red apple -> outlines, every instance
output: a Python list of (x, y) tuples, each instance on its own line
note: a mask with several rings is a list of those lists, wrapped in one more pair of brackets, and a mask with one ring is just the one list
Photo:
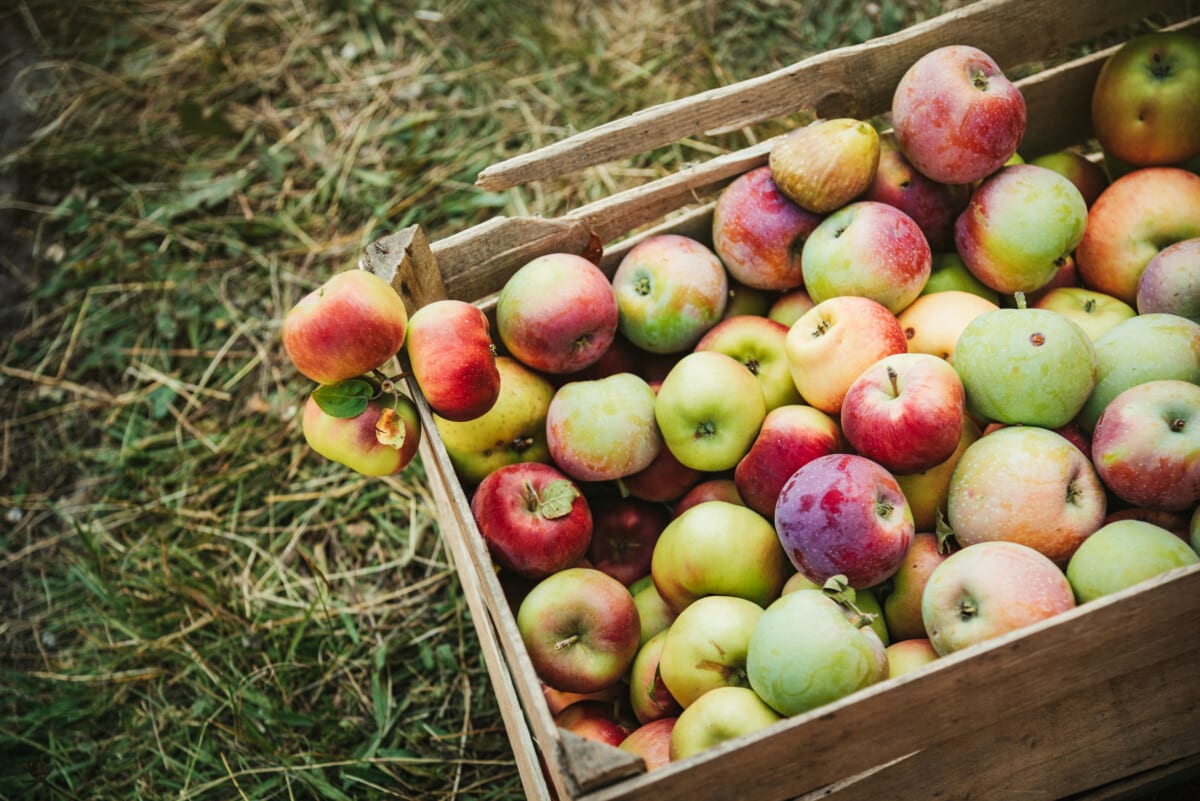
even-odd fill
[(872, 184), (862, 199), (886, 203), (901, 210), (914, 220), (924, 234), (932, 250), (938, 252), (953, 249), (953, 229), (955, 220), (970, 198), (970, 186), (963, 184), (947, 184), (932, 180), (913, 167), (896, 144), (894, 132), (880, 136), (881, 151), (879, 163)]
[(630, 705), (637, 721), (642, 724), (659, 719), (676, 717), (683, 707), (671, 693), (663, 679), (660, 667), (661, 658), (669, 629), (664, 629), (641, 645), (631, 667), (629, 679), (629, 693)]
[(651, 721), (633, 730), (618, 747), (623, 750), (641, 757), (648, 772), (659, 769), (670, 763), (670, 740), (677, 718), (671, 717)]
[(492, 472), (479, 484), (471, 498), (471, 511), (493, 559), (501, 567), (528, 578), (541, 578), (572, 565), (586, 554), (592, 536), (593, 518), (589, 504), (575, 483), (554, 466), (531, 462), (503, 466)]
[(934, 569), (947, 558), (954, 548), (951, 538), (943, 540), (937, 533), (926, 531), (915, 534), (909, 550), (891, 580), (891, 589), (884, 598), (882, 608), (889, 635), (894, 642), (926, 637), (921, 608), (921, 601), (925, 586)]
[(1176, 511), (1186, 510), (1200, 502), (1200, 386), (1186, 381), (1163, 379), (1135, 385), (1117, 395), (1105, 408), (1096, 424), (1092, 440), (1093, 460), (1100, 478), (1114, 494), (1133, 505)]
[(701, 481), (695, 485), (676, 502), (673, 511), (673, 517), (678, 517), (691, 507), (710, 500), (717, 500), (738, 505), (745, 505), (733, 478), (710, 478)]
[(402, 395), (395, 396), (394, 401), (367, 400), (365, 409), (353, 417), (334, 417), (323, 410), (311, 394), (305, 404), (301, 423), (305, 440), (315, 452), (366, 476), (388, 476), (403, 470), (415, 457), (420, 441), (421, 429), (416, 407), (410, 399)]
[(577, 701), (554, 715), (554, 723), (558, 727), (593, 741), (616, 747), (627, 737), (629, 731), (617, 721), (612, 712), (612, 706), (601, 701)]
[(551, 253), (526, 263), (508, 278), (498, 297), (495, 310), (498, 336), (513, 356), (532, 368), (551, 374), (564, 374), (576, 372), (596, 362), (609, 347), (617, 330), (618, 318), (617, 301), (608, 278), (596, 265), (581, 256), (565, 253)]
[(927, 581), (922, 600), (923, 617), (928, 637), (937, 653), (942, 656), (1052, 617), (1075, 606), (1073, 591), (1062, 570), (1037, 550), (1015, 542), (993, 541), (974, 544), (954, 553), (935, 569)]
[(561, 690), (586, 693), (598, 691), (618, 682), (628, 671), (639, 647), (640, 629), (637, 610), (629, 590), (621, 583), (601, 571), (589, 568), (575, 567), (555, 572), (539, 582), (522, 600), (517, 615), (517, 627), (532, 664), (540, 679), (550, 686)]
[(822, 411), (806, 405), (794, 404), (779, 407), (768, 413), (750, 449), (737, 465), (734, 472), (734, 484), (743, 503), (769, 519), (773, 517), (779, 492), (795, 470), (817, 457), (845, 450), (845, 443), (837, 421)]
[(854, 588), (870, 587), (888, 578), (898, 569), (910, 547), (914, 532), (911, 514), (906, 500), (893, 476), (879, 464), (857, 454), (835, 454), (816, 458), (796, 471), (781, 490), (775, 513), (775, 527), (785, 552), (797, 570), (819, 585), (841, 573)]
[(948, 459), (957, 447), (961, 435), (965, 411), (965, 395), (962, 382), (954, 368), (942, 358), (924, 353), (902, 353), (886, 357), (867, 368), (850, 387), (842, 404), (841, 425), (846, 439), (858, 453), (877, 462), (894, 473), (912, 473), (926, 470)]
[(653, 461), (646, 468), (620, 479), (629, 495), (643, 500), (668, 503), (676, 501), (703, 478), (704, 474), (700, 471), (683, 465), (668, 448), (662, 447)]
[(486, 315), (475, 305), (458, 300), (445, 299), (432, 302), (418, 309), (409, 320), (405, 346), (412, 374), (433, 411), (445, 419), (459, 422), (479, 418), (494, 405), (500, 394), (500, 375)]
[(282, 341), (286, 352), (299, 372), (320, 384), (332, 384), (370, 372), (392, 359), (404, 344), (408, 320), (403, 301), (387, 281), (366, 270), (350, 269), (335, 274), (317, 289), (304, 296), (285, 316), (282, 327)]
[(899, 81), (893, 95), (892, 111), (895, 136), (900, 149), (917, 170), (935, 181), (951, 184), (966, 184), (983, 178), (998, 169), (1014, 155), (1025, 130), (1026, 106), (1020, 91), (1003, 73), (994, 60), (980, 49), (965, 45), (950, 45), (931, 50), (916, 60)]
[(712, 234), (714, 249), (733, 279), (748, 286), (777, 290), (785, 290), (800, 286), (803, 281), (800, 266), (800, 256), (804, 241), (820, 220), (820, 216), (802, 208), (782, 193), (771, 177), (769, 166), (765, 165), (742, 174), (723, 189), (713, 209)]
[(672, 519), (668, 510), (664, 505), (626, 496), (596, 505), (592, 513), (593, 522), (591, 540), (586, 554), (593, 567), (607, 573), (627, 585), (650, 573), (650, 567), (654, 546), (661, 532)]

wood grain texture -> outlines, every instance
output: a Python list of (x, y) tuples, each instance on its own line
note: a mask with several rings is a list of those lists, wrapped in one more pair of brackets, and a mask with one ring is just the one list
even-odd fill
[(1180, 0), (1089, 0), (1085, 2), (1046, 2), (1042, 0), (981, 0), (975, 3), (885, 37), (823, 53), (771, 73), (649, 108), (486, 168), (477, 177), (478, 186), (493, 191), (569, 174), (716, 129), (734, 129), (810, 109), (822, 117), (848, 116), (866, 118), (888, 110), (896, 83), (917, 57), (944, 43), (970, 44), (986, 51), (1004, 70), (1059, 54), (1068, 44), (1085, 40), (1158, 11), (1182, 13), (1188, 4)]

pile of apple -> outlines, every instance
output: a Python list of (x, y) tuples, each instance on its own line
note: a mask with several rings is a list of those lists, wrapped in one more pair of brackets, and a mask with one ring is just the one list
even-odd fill
[(426, 305), (407, 318), (391, 286), (360, 271), (339, 275), (288, 315), (283, 340), (298, 369), (321, 384), (305, 409), (304, 432), (314, 450), (370, 475), (394, 472), (409, 461), (419, 435), (411, 403), (382, 369), (403, 347), (514, 609), (519, 630), (559, 726), (641, 755), (651, 769), (824, 703), (1200, 558), (1200, 39), (1175, 32), (1133, 38), (1107, 61), (1094, 88), (1091, 111), (1105, 166), (1069, 150), (1024, 162), (1017, 152), (1027, 123), (1024, 98), (988, 55), (968, 45), (939, 48), (917, 60), (895, 88), (890, 132), (853, 119), (822, 120), (781, 137), (765, 165), (735, 178), (715, 203), (711, 245), (675, 233), (649, 236), (630, 248), (610, 277), (582, 256), (555, 252), (517, 269), (495, 300), (494, 325), (476, 305), (449, 300)]

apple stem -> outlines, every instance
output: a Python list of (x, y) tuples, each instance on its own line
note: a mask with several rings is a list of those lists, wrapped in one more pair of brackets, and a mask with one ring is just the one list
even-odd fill
[(1016, 304), (1017, 308), (1023, 310), (1027, 308), (1027, 303), (1024, 292), (1017, 291), (1019, 292), (1014, 293), (1014, 297)]
[(559, 651), (570, 647), (579, 641), (579, 634), (574, 634), (556, 642), (554, 646), (555, 650)]
[(888, 364), (886, 371), (891, 386), (892, 392), (894, 397), (899, 395), (898, 382), (898, 377), (896, 372), (892, 366)]

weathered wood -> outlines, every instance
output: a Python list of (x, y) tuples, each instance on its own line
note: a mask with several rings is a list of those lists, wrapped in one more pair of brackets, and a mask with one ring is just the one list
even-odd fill
[(1092, 0), (1088, 2), (1054, 3), (1043, 0), (980, 0), (975, 3), (885, 37), (823, 53), (768, 74), (646, 109), (486, 168), (477, 177), (477, 185), (493, 191), (565, 175), (716, 129), (735, 129), (809, 109), (824, 117), (847, 116), (865, 118), (888, 111), (896, 83), (918, 56), (947, 42), (973, 45), (990, 54), (1005, 70), (1061, 53), (1067, 44), (1086, 40), (1156, 12), (1186, 13), (1186, 0)]
[(420, 225), (412, 225), (393, 234), (382, 237), (368, 246), (360, 258), (359, 267), (372, 272), (388, 281), (400, 295), (410, 315), (423, 305), (446, 297), (446, 290), (442, 280), (442, 274)]

